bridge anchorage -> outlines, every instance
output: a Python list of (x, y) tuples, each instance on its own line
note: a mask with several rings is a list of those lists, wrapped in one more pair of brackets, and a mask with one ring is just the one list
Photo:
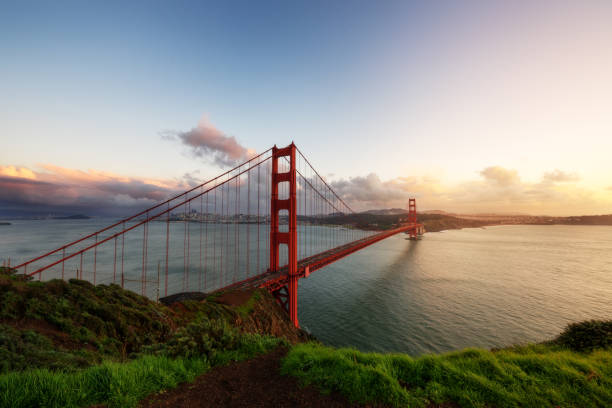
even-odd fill
[(97, 283), (116, 284), (154, 299), (186, 292), (201, 292), (208, 293), (239, 288), (264, 288), (271, 292), (288, 313), (294, 325), (298, 328), (298, 280), (340, 259), (393, 235), (404, 233), (414, 240), (424, 233), (423, 225), (418, 223), (415, 198), (409, 199), (408, 214), (398, 224), (381, 231), (372, 229), (363, 216), (356, 214), (319, 174), (294, 143), (284, 148), (273, 147), (224, 173), (156, 205), (46, 253), (23, 262), (15, 267), (19, 272), (42, 279), (82, 279)]

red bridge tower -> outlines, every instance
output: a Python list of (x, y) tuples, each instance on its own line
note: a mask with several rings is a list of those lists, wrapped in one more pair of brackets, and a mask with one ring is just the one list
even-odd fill
[[(297, 312), (298, 276), (297, 241), (296, 177), (296, 147), (294, 143), (284, 148), (272, 147), (272, 173), (270, 239), (270, 271), (277, 271), (279, 267), (279, 250), (281, 243), (288, 246), (288, 284), (272, 293), (287, 311), (294, 325), (299, 328)], [(280, 210), (287, 210), (289, 222), (288, 232), (279, 232), (279, 214)], [(289, 182), (289, 197), (285, 199), (278, 199), (279, 184), (283, 182)], [(278, 173), (278, 159), (282, 157), (289, 157), (289, 172)]]

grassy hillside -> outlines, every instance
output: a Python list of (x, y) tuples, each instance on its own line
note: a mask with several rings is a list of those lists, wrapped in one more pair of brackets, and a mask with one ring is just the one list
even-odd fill
[(334, 349), (315, 342), (300, 343), (310, 337), (294, 328), (284, 312), (266, 291), (230, 292), (210, 296), (202, 300), (185, 300), (165, 306), (114, 285), (94, 285), (78, 280), (41, 282), (29, 281), (7, 269), (0, 269), (0, 407), (77, 407), (101, 404), (111, 407), (132, 407), (148, 395), (191, 380), (214, 367), (269, 352), (282, 345), (291, 348), (283, 363), (282, 372), (317, 386), (324, 392), (339, 392), (352, 401), (402, 407), (612, 407), (612, 322), (587, 322), (571, 325), (555, 340), (545, 344), (521, 346), (500, 350), (469, 349), (452, 353), (414, 358), (399, 354), (364, 353), (351, 349)]
[(111, 361), (105, 361), (98, 365), (75, 371), (36, 369), (8, 373), (0, 375), (0, 407), (26, 408), (43, 407), (86, 407), (100, 404), (104, 406), (121, 408), (138, 406), (139, 401), (151, 394), (166, 389), (176, 387), (179, 383), (193, 381), (195, 377), (204, 373), (216, 366), (226, 364), (231, 361), (239, 361), (269, 352), (281, 345), (288, 345), (286, 341), (275, 337), (247, 334), (239, 336), (227, 332), (223, 335), (228, 342), (218, 349), (205, 346), (196, 337), (180, 338), (167, 350), (158, 350), (153, 354), (146, 354), (122, 363)]
[(47, 282), (29, 281), (7, 269), (0, 267), (0, 373), (35, 368), (72, 370), (97, 364), (104, 360), (125, 361), (143, 352), (168, 343), (191, 324), (197, 321), (210, 327), (221, 324), (237, 332), (271, 334), (296, 342), (305, 334), (294, 329), (274, 300), (266, 291), (255, 291), (246, 298), (244, 304), (234, 305), (224, 304), (221, 296), (202, 301), (185, 301), (168, 307), (114, 285), (93, 285), (88, 282), (73, 279), (69, 281), (54, 280)]
[(180, 382), (189, 381), (214, 366), (251, 357), (308, 337), (293, 326), (271, 295), (264, 291), (254, 291), (237, 298), (230, 293), (216, 295), (202, 301), (185, 301), (168, 306), (156, 303), (116, 285), (94, 285), (79, 280), (41, 282), (31, 281), (5, 268), (0, 268), (0, 407), (77, 407), (103, 403), (113, 407), (135, 406), (140, 399), (155, 391), (176, 386)]
[(544, 344), (520, 346), (494, 351), (479, 349), (470, 349), (439, 355), (430, 355), (414, 358), (399, 354), (364, 353), (351, 349), (335, 349), (315, 343), (295, 345), (284, 361), (283, 372), (300, 378), (304, 384), (315, 384), (324, 392), (338, 391), (354, 401), (365, 403), (380, 403), (398, 407), (458, 406), (469, 407), (612, 407), (612, 321), (602, 322), (587, 322), (571, 325), (554, 341)]

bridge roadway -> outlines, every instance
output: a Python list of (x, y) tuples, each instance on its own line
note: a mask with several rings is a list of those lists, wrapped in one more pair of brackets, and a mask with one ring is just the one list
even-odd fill
[[(357, 251), (396, 234), (413, 230), (416, 232), (423, 228), (423, 224), (417, 223), (405, 224), (395, 229), (383, 231), (377, 234), (355, 241), (345, 244), (298, 261), (298, 278), (306, 277), (311, 273)], [(289, 281), (288, 274), (288, 268), (286, 265), (275, 271), (268, 271), (261, 274), (233, 284), (218, 290), (237, 289), (249, 289), (261, 287), (265, 287), (272, 291), (277, 290), (286, 285)]]

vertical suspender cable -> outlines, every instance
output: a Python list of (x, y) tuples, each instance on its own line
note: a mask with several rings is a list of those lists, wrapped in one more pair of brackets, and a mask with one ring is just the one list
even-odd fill
[(260, 262), (260, 226), (261, 222), (260, 215), (260, 190), (261, 182), (260, 177), (261, 163), (257, 167), (258, 176), (257, 174), (257, 268), (256, 273), (261, 273)]
[(208, 225), (209, 221), (208, 217), (209, 211), (209, 195), (207, 192), (206, 197), (206, 216), (203, 215), (204, 219), (201, 221), (205, 222), (205, 235), (204, 258), (204, 290), (206, 290), (207, 286), (207, 263), (208, 241)]
[[(203, 227), (202, 222), (203, 224), (203, 197), (204, 196), (200, 195), (200, 213), (198, 218), (199, 218), (200, 231), (199, 246), (199, 271), (198, 286), (198, 290), (201, 291), (202, 289), (202, 249)], [(202, 188), (200, 192), (201, 194), (202, 192)]]
[(250, 274), (250, 225), (251, 220), (250, 215), (250, 207), (251, 185), (250, 176), (252, 167), (249, 163), (249, 169), (247, 173), (247, 186), (248, 184), (247, 193), (247, 199), (246, 230), (246, 273), (247, 279)]
[(165, 267), (165, 287), (164, 292), (165, 296), (168, 296), (168, 276), (169, 254), (169, 243), (170, 219), (169, 202), (167, 206), (166, 219), (166, 240)]

